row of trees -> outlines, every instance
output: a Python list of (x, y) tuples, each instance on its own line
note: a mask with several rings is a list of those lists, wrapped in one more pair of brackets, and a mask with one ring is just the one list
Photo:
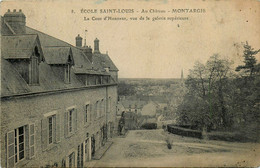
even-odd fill
[(179, 122), (182, 124), (189, 124), (197, 126), (199, 129), (206, 128), (209, 130), (216, 129), (229, 130), (233, 129), (246, 128), (254, 131), (259, 129), (260, 117), (260, 63), (257, 63), (256, 57), (260, 50), (255, 50), (247, 42), (243, 44), (244, 50), (243, 56), (244, 58), (244, 64), (235, 68), (232, 68), (232, 62), (224, 58), (221, 58), (219, 54), (215, 54), (209, 58), (209, 60), (204, 64), (196, 62), (192, 70), (191, 69), (185, 84), (187, 91), (181, 104), (179, 105), (177, 110), (179, 118)]

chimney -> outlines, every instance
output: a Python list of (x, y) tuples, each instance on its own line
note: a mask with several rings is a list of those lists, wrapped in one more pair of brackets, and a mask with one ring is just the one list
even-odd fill
[(100, 53), (99, 48), (99, 40), (96, 38), (94, 41), (94, 53)]
[(76, 36), (75, 40), (76, 38), (76, 47), (82, 47), (82, 37), (78, 34), (78, 36)]
[(8, 10), (4, 15), (4, 19), (10, 26), (16, 34), (26, 34), (26, 27), (25, 29), (26, 23), (26, 18), (21, 9), (17, 12), (15, 8), (12, 13), (9, 8)]
[(92, 48), (90, 46), (84, 46), (83, 51), (84, 53), (92, 64), (93, 61), (93, 59)]

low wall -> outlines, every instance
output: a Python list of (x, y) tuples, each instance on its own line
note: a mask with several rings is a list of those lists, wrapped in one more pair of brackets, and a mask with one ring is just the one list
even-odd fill
[(250, 137), (249, 137), (244, 134), (237, 132), (209, 132), (211, 133), (207, 133), (207, 136), (209, 140), (220, 140), (232, 142), (256, 142), (258, 141), (254, 139)]
[(167, 131), (174, 134), (184, 136), (190, 137), (194, 137), (202, 139), (202, 133), (201, 131), (189, 129), (176, 126), (171, 125), (167, 125)]

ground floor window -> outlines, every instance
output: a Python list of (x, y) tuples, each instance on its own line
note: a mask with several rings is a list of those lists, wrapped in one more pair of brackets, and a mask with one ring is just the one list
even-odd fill
[(21, 160), (24, 159), (25, 153), (25, 126), (21, 126), (23, 127), (20, 127), (16, 129), (15, 130), (15, 163), (16, 163)]
[(6, 134), (6, 146), (7, 152), (6, 150), (7, 163), (6, 161), (7, 166), (5, 167), (14, 167), (20, 161), (25, 159), (34, 157), (35, 153), (34, 148), (35, 144), (34, 146), (35, 141), (34, 138), (35, 133), (34, 128), (34, 124), (30, 124), (32, 125), (27, 125), (21, 126), (10, 131)]
[(75, 167), (75, 153), (74, 152), (70, 154), (69, 157), (69, 167)]
[(77, 167), (79, 167), (83, 168), (83, 162), (84, 154), (83, 147), (83, 143), (80, 143), (82, 144), (78, 146), (77, 159)]
[(61, 166), (62, 168), (66, 168), (66, 160), (64, 159), (62, 159)]
[(85, 161), (89, 161), (89, 138), (85, 140), (85, 152), (84, 150), (85, 154)]

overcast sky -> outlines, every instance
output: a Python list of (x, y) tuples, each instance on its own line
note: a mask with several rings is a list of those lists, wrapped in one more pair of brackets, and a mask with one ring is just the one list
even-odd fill
[[(142, 0), (129, 1), (125, 0), (115, 1), (109, 0), (105, 1), (99, 0), (87, 1), (69, 1), (54, 0), (50, 1), (38, 1), (2, 2), (1, 7), (1, 16), (9, 9), (22, 9), (26, 16), (27, 26), (41, 31), (75, 45), (75, 38), (79, 33), (84, 38), (84, 30), (88, 29), (86, 41), (88, 45), (94, 46), (93, 40), (97, 37), (100, 41), (100, 50), (104, 53), (108, 52), (109, 55), (119, 69), (119, 77), (130, 78), (180, 78), (182, 68), (186, 77), (189, 69), (193, 67), (194, 62), (198, 60), (205, 62), (212, 54), (216, 53), (234, 60), (237, 65), (242, 59), (241, 55), (242, 48), (238, 44), (247, 41), (255, 48), (260, 49), (260, 1), (255, 0), (253, 1), (192, 1)], [(172, 17), (176, 16), (181, 17), (188, 17), (189, 19), (185, 21), (129, 21), (83, 21), (84, 16), (89, 18), (110, 16), (113, 17), (134, 17), (147, 16), (151, 18), (158, 16)], [(123, 14), (87, 14), (80, 14), (81, 8), (88, 9), (133, 9), (135, 13)], [(182, 13), (178, 14), (169, 12), (173, 9), (205, 9), (205, 13)], [(167, 13), (150, 13), (146, 14), (140, 13), (142, 9), (150, 9), (165, 10)], [(76, 13), (71, 13), (72, 8)]]

